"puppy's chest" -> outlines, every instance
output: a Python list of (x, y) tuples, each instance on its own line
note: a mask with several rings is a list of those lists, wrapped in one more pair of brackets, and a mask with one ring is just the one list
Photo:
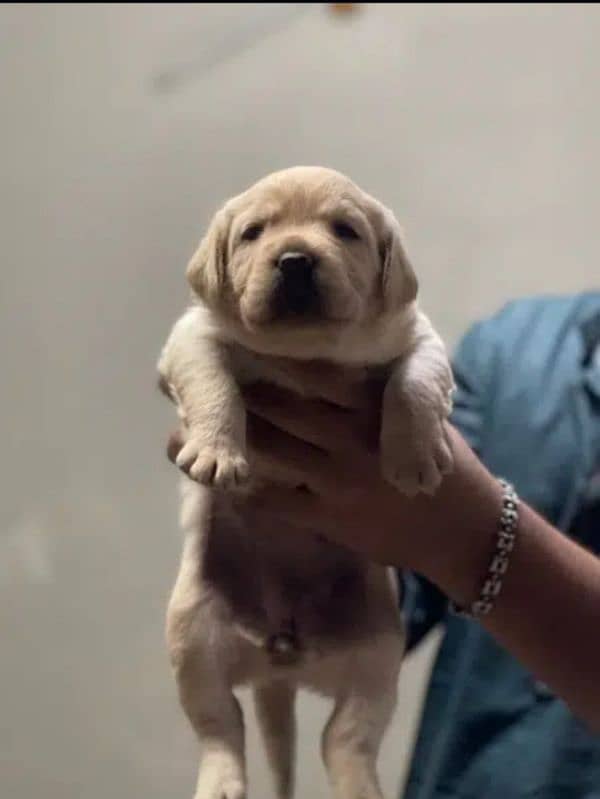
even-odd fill
[[(312, 396), (316, 394), (315, 387), (302, 383), (298, 378), (294, 370), (289, 368), (299, 361), (292, 358), (288, 359), (270, 356), (248, 350), (237, 344), (230, 344), (227, 349), (228, 353), (228, 362), (232, 373), (239, 384), (245, 385), (260, 381), (273, 384), (303, 396)], [(352, 368), (361, 373), (367, 378), (385, 379), (391, 372), (392, 362), (385, 364), (370, 364), (366, 363), (359, 366), (353, 363)], [(336, 366), (344, 366), (340, 361)]]

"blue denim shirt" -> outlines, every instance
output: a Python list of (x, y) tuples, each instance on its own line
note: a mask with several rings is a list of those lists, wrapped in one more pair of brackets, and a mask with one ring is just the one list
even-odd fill
[[(543, 297), (512, 302), (494, 317), (474, 326), (461, 343), (454, 362), (458, 389), (453, 420), (491, 471), (512, 481), (523, 498), (563, 531), (575, 535), (585, 492), (595, 470), (600, 469), (600, 363), (589, 350), (595, 329), (600, 334), (600, 292), (570, 297)], [(448, 614), (446, 599), (428, 582), (409, 575), (405, 579), (405, 610), (409, 618), (411, 646), (439, 621), (445, 622), (445, 635), (433, 672), (404, 799), (600, 799), (600, 738), (591, 734), (546, 686), (540, 683), (475, 622)], [(600, 525), (587, 524), (585, 545), (600, 552)], [(600, 630), (590, 630), (590, 636), (600, 635)]]

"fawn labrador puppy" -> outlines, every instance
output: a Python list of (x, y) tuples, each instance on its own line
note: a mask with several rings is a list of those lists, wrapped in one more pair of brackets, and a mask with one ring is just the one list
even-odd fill
[(380, 441), (382, 474), (402, 492), (434, 491), (453, 463), (443, 427), (451, 406), (452, 378), (445, 347), (416, 303), (417, 279), (404, 250), (398, 223), (391, 212), (341, 174), (328, 169), (297, 167), (272, 174), (226, 204), (216, 215), (186, 271), (195, 302), (174, 327), (159, 361), (160, 379), (178, 408), (184, 442), (176, 461), (184, 471), (181, 522), (186, 535), (181, 566), (168, 609), (167, 638), (182, 705), (203, 747), (195, 799), (243, 799), (246, 795), (243, 717), (233, 688), (251, 684), (278, 799), (291, 798), (293, 787), (296, 689), (300, 685), (332, 698), (335, 706), (322, 736), (322, 754), (336, 799), (382, 799), (375, 767), (379, 745), (393, 712), (404, 641), (393, 574), (318, 535), (298, 535), (278, 524), (276, 533), (243, 505), (252, 483), (245, 442), (245, 411), (238, 386), (260, 378), (306, 395), (311, 392), (284, 367), (289, 360), (320, 361), (375, 370), (385, 375)]

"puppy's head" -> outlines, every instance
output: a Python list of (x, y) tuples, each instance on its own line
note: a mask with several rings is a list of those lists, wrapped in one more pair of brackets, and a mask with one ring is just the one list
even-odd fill
[(207, 234), (188, 266), (187, 277), (194, 291), (212, 309), (238, 321), (249, 331), (327, 325), (348, 325), (396, 311), (415, 300), (418, 282), (403, 249), (399, 225), (391, 212), (339, 173), (324, 168), (297, 167), (272, 174), (226, 204), (216, 215)]

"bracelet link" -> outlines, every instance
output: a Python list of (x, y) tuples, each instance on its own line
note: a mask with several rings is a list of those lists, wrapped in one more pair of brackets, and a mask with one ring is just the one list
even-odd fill
[(468, 609), (462, 608), (453, 602), (449, 602), (451, 611), (460, 616), (475, 617), (488, 615), (492, 611), (495, 601), (501, 592), (503, 585), (503, 579), (509, 567), (510, 561), (510, 555), (514, 548), (516, 540), (516, 533), (519, 516), (518, 510), (519, 504), (519, 499), (512, 485), (501, 478), (500, 483), (503, 489), (502, 506), (501, 516), (499, 521), (495, 549), (479, 597)]

